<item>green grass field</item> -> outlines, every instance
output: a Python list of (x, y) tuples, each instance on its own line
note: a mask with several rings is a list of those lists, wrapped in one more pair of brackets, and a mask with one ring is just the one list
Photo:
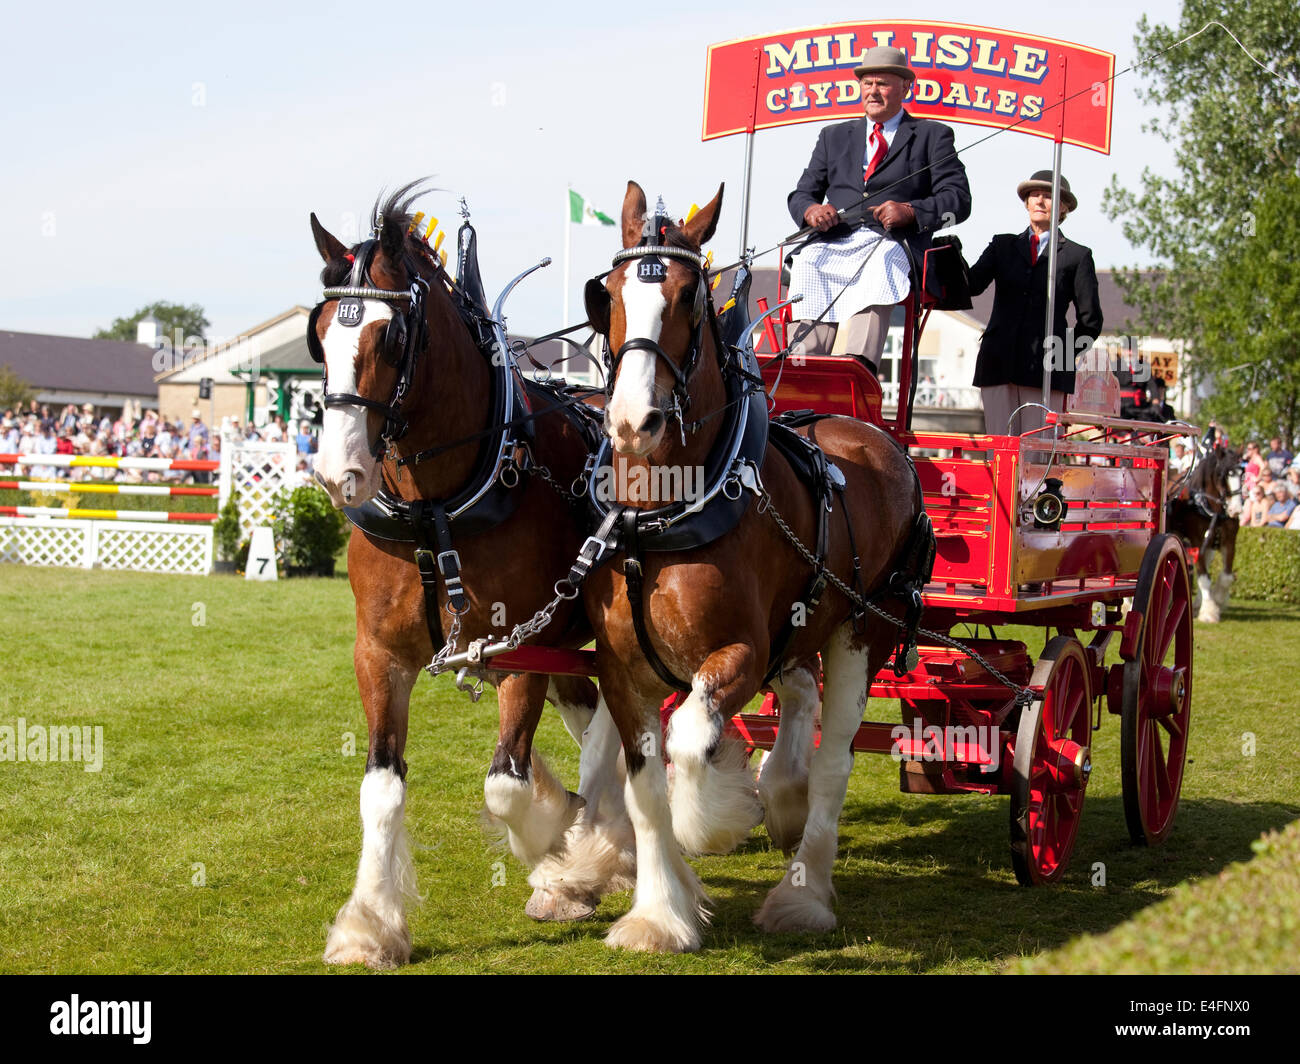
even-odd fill
[[(0, 566), (0, 615), (6, 623), (0, 724), (103, 726), (103, 771), (88, 772), (78, 763), (0, 763), (0, 972), (320, 972), (326, 925), (351, 889), (361, 839), (357, 799), (367, 740), (351, 665), (352, 597), (345, 579), (256, 584), (229, 577), (198, 578)], [(749, 919), (784, 865), (760, 828), (738, 854), (694, 861), (715, 903), (714, 922), (698, 955), (662, 957), (614, 953), (600, 941), (610, 922), (630, 906), (630, 892), (606, 899), (596, 919), (574, 926), (538, 925), (522, 913), (529, 892), (523, 867), (489, 847), (476, 819), (497, 724), (492, 696), (473, 706), (444, 679), (420, 681), (412, 702), (407, 815), (425, 903), (412, 912), (413, 972), (966, 972), (1112, 970), (1214, 970), (1240, 939), (1244, 971), (1296, 970), (1300, 934), (1294, 919), (1268, 921), (1272, 908), (1300, 910), (1296, 880), (1271, 876), (1266, 862), (1295, 863), (1294, 833), (1252, 849), (1258, 839), (1300, 817), (1299, 730), (1287, 668), (1300, 634), (1300, 608), (1237, 603), (1218, 627), (1197, 626), (1191, 753), (1177, 825), (1166, 847), (1150, 851), (1129, 845), (1120, 796), (1118, 717), (1103, 720), (1074, 861), (1062, 885), (1029, 891), (1016, 885), (1009, 861), (1007, 798), (912, 797), (898, 793), (896, 765), (884, 757), (860, 757), (850, 784), (836, 869), (840, 929), (823, 937), (761, 936)], [(546, 715), (537, 742), (569, 785), (576, 786), (577, 752), (553, 714)], [(1178, 948), (1142, 950), (1177, 923)], [(871, 716), (889, 720), (889, 707), (872, 703)], [(1022, 632), (1037, 654), (1043, 633)]]

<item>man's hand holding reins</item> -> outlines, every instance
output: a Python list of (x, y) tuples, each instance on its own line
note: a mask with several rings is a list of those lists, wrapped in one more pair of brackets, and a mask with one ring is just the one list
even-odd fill
[(826, 232), (838, 223), (839, 213), (835, 207), (829, 204), (816, 204), (807, 208), (804, 214), (805, 225), (816, 229), (822, 232)]
[(871, 209), (872, 216), (887, 231), (897, 228), (906, 228), (914, 223), (916, 215), (912, 205), (891, 200), (883, 203)]

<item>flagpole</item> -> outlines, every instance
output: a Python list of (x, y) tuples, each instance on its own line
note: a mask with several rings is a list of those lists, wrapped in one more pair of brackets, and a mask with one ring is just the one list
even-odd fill
[(564, 255), (562, 321), (565, 327), (569, 326), (570, 276), (571, 226), (571, 185), (566, 188), (564, 211)]

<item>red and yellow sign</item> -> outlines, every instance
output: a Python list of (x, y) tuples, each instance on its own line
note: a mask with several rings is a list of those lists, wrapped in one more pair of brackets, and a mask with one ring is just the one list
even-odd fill
[(703, 140), (797, 123), (857, 117), (862, 114), (861, 89), (852, 71), (864, 49), (878, 45), (903, 49), (916, 78), (904, 107), (915, 116), (1017, 130), (1110, 154), (1114, 55), (1094, 48), (1016, 32), (940, 21), (848, 23), (710, 45), (706, 62)]

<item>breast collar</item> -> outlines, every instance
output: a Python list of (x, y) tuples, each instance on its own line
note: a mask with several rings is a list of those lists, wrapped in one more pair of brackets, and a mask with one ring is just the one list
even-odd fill
[[(443, 510), (451, 530), (459, 536), (476, 534), (501, 524), (513, 514), (522, 494), (514, 490), (532, 468), (532, 421), (512, 432), (507, 431), (501, 441), (491, 437), (481, 445), (473, 473), (464, 487), (452, 497), (438, 500), (405, 500), (382, 485), (373, 498), (357, 507), (344, 507), (344, 513), (352, 524), (376, 538), (397, 542), (417, 542), (416, 524), (424, 520), (426, 511), (433, 507)], [(531, 411), (522, 388), (511, 389), (515, 409), (507, 417), (497, 404), (503, 390), (500, 373), (493, 373), (493, 412), (497, 422), (512, 421), (524, 417)]]
[[(727, 418), (705, 465), (704, 490), (698, 498), (638, 512), (636, 522), (641, 548), (653, 551), (685, 551), (709, 544), (735, 528), (749, 504), (749, 487), (757, 485), (768, 442), (768, 415), (766, 398), (762, 390), (752, 390), (742, 375), (724, 372), (724, 385), (729, 406)], [(588, 506), (592, 527), (600, 527), (612, 509), (622, 509), (614, 500), (601, 499), (603, 484), (612, 483), (611, 441), (605, 436), (597, 453), (588, 460), (586, 472)], [(753, 351), (746, 349), (739, 357), (747, 374), (760, 374)]]

